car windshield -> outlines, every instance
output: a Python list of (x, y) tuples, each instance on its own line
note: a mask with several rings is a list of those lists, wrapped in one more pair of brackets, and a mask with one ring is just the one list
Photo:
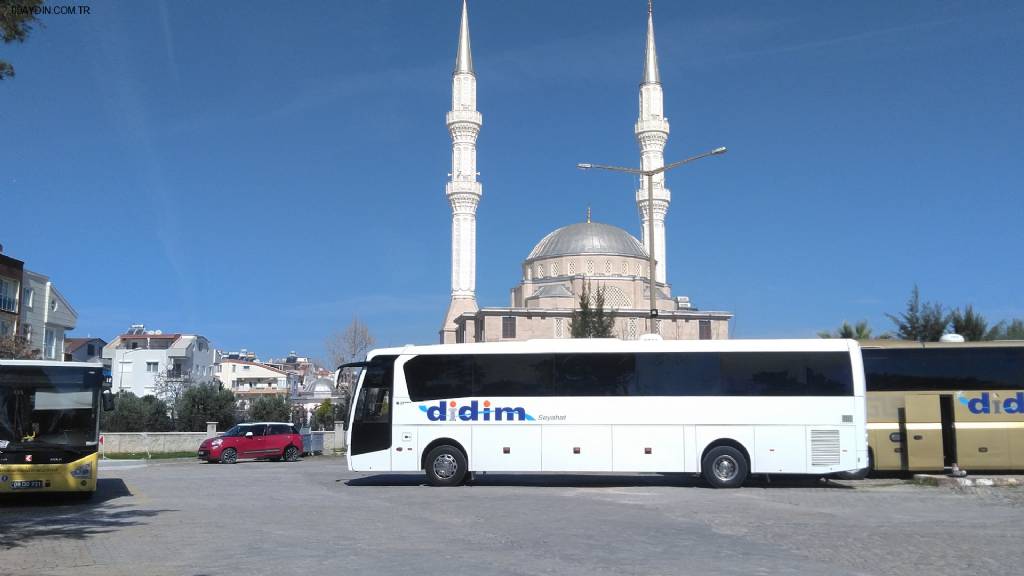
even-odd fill
[(224, 433), (223, 436), (227, 437), (244, 436), (246, 432), (250, 431), (251, 427), (247, 425), (236, 425)]
[(96, 398), (99, 391), (99, 386), (89, 380), (95, 375), (76, 370), (36, 367), (23, 370), (7, 370), (0, 382), (0, 444), (21, 446), (45, 444), (72, 446), (96, 445), (97, 425)]

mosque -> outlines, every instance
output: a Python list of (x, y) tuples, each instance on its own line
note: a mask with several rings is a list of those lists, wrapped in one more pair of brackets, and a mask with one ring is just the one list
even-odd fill
[[(440, 333), (440, 343), (488, 342), (570, 337), (570, 323), (584, 285), (589, 282), (592, 294), (599, 286), (605, 292), (605, 308), (615, 319), (614, 335), (623, 339), (637, 339), (641, 334), (654, 333), (665, 339), (727, 339), (731, 312), (697, 310), (685, 296), (673, 297), (666, 273), (665, 219), (671, 199), (670, 190), (665, 187), (664, 172), (653, 177), (653, 211), (649, 206), (646, 186), (636, 189), (635, 200), (641, 216), (642, 241), (621, 228), (592, 221), (588, 213), (587, 221), (558, 228), (539, 240), (522, 264), (522, 280), (512, 291), (509, 307), (478, 307), (475, 294), (476, 256), (476, 209), (482, 195), (482, 184), (477, 181), (476, 142), (483, 120), (476, 106), (476, 81), (471, 52), (467, 5), (464, 0), (452, 87), (452, 108), (445, 119), (452, 141), (452, 169), (445, 193), (452, 209), (451, 299)], [(665, 115), (654, 36), (653, 11), (649, 1), (644, 69), (640, 90), (640, 110), (635, 129), (643, 169), (650, 170), (664, 166), (663, 152), (670, 129)], [(649, 245), (652, 241), (655, 249), (655, 316), (650, 309)], [(647, 233), (650, 217), (654, 217), (652, 238)]]

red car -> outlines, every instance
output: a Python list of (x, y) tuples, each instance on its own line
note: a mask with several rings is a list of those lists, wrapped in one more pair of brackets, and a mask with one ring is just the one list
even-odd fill
[(302, 438), (295, 426), (289, 423), (267, 422), (238, 424), (221, 435), (202, 441), (198, 451), (198, 458), (205, 461), (232, 464), (241, 459), (268, 459), (272, 461), (284, 460), (290, 462), (296, 461), (303, 452)]

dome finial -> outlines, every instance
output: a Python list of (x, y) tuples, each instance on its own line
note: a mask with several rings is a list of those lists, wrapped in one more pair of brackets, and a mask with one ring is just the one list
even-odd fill
[(591, 223), (591, 208), (588, 204), (587, 210), (586, 221), (587, 223)]

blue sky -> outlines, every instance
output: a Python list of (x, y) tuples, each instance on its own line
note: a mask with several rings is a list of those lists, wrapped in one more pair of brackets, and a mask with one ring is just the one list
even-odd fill
[[(448, 110), (459, 13), (458, 0), (372, 2), (90, 2), (90, 16), (48, 16), (23, 45), (0, 45), (0, 57), (16, 65), (17, 77), (0, 85), (0, 240), (7, 254), (50, 276), (81, 315), (75, 335), (115, 336), (130, 324), (206, 334), (221, 349), (252, 349), (265, 357), (288, 352), (323, 355), (323, 339), (359, 315), (383, 344), (434, 343), (449, 298), (450, 211), (443, 193), (451, 152), (443, 114)], [(1024, 316), (1022, 247), (1024, 95), (1024, 6), (1011, 2), (660, 2), (655, 4), (657, 42), (671, 134), (666, 150), (667, 162), (725, 144), (731, 152), (671, 172), (667, 270), (675, 295), (689, 295), (700, 308), (734, 311), (733, 337), (807, 337), (848, 320), (867, 319), (878, 332), (892, 328), (884, 313), (900, 311), (915, 282), (925, 298), (953, 306), (971, 304), (991, 320)], [(596, 219), (640, 234), (631, 177), (576, 170), (578, 161), (636, 164), (639, 153), (632, 133), (642, 68), (645, 1), (479, 1), (470, 3), (473, 55), (484, 122), (477, 149), (484, 194), (478, 212), (478, 300), (482, 305), (505, 306), (526, 254), (548, 231), (583, 219), (589, 204)]]

